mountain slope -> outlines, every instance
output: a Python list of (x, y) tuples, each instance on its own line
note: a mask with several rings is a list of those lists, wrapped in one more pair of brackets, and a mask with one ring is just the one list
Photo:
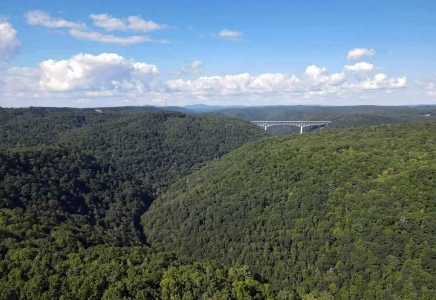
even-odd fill
[(268, 135), (258, 127), (245, 121), (223, 117), (188, 114), (164, 111), (127, 115), (110, 122), (100, 123), (66, 132), (59, 140), (59, 144), (68, 148), (80, 149), (114, 166), (121, 172), (131, 175), (140, 180), (146, 185), (155, 188), (165, 186), (177, 179), (189, 173), (193, 167), (198, 167), (235, 149), (247, 142), (255, 140)]
[(211, 262), (196, 262), (191, 259), (179, 259), (172, 253), (156, 252), (147, 245), (138, 220), (157, 194), (165, 190), (168, 185), (211, 160), (216, 159), (245, 143), (265, 136), (265, 132), (249, 122), (214, 116), (201, 116), (143, 108), (113, 108), (94, 110), (30, 108), (26, 109), (0, 109), (0, 299), (200, 299), (274, 299), (268, 285), (255, 279), (246, 266), (223, 267)]
[[(141, 108), (137, 114), (130, 109), (112, 113), (81, 112), (71, 109), (30, 109), (22, 111), (28, 118), (13, 110), (9, 111), (14, 117), (7, 122), (12, 134), (6, 135), (0, 155), (0, 209), (23, 209), (25, 213), (41, 217), (53, 227), (64, 223), (72, 231), (77, 231), (75, 238), (86, 246), (107, 243), (120, 246), (143, 244), (144, 238), (138, 221), (155, 197), (170, 184), (208, 162), (221, 156), (247, 142), (266, 135), (259, 127), (244, 121), (222, 117), (193, 115), (164, 111), (145, 112)], [(79, 117), (80, 123), (71, 122)]]
[(436, 215), (436, 148), (435, 123), (421, 123), (324, 132), (319, 134), (264, 139), (245, 145), (175, 184), (153, 204), (143, 216), (144, 231), (150, 243), (159, 249), (173, 251), (198, 259), (211, 259), (226, 264), (247, 264), (277, 288), (288, 288), (305, 299), (320, 297), (326, 299), (434, 299), (436, 295), (436, 226), (434, 222)]

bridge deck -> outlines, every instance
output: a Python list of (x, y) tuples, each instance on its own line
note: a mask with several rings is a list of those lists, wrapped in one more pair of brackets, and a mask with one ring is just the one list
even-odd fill
[(280, 125), (287, 125), (300, 127), (300, 133), (303, 133), (303, 128), (306, 127), (310, 126), (323, 125), (325, 126), (331, 123), (333, 121), (250, 121), (261, 127), (264, 127), (266, 131), (268, 127)]

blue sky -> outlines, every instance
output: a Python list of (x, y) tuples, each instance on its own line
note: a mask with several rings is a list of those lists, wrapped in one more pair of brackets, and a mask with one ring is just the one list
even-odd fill
[[(339, 105), (372, 104), (396, 105), (425, 103), (436, 104), (436, 62), (434, 55), (436, 48), (436, 3), (432, 1), (237, 1), (217, 1), (213, 3), (202, 1), (82, 1), (30, 1), (16, 0), (0, 4), (0, 106), (25, 106), (34, 105), (65, 106), (162, 105), (166, 100), (174, 106), (196, 103), (261, 105), (270, 104), (316, 104)], [(359, 54), (351, 59), (349, 55), (353, 48)]]

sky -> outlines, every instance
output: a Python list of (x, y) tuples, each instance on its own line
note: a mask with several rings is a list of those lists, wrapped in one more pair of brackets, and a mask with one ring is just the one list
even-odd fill
[(265, 1), (251, 0), (216, 1), (180, 0), (141, 1), (137, 0), (113, 1), (78, 0), (72, 1), (34, 0), (16, 0), (0, 2), (0, 107), (50, 106), (67, 107), (94, 107), (136, 105), (181, 106), (200, 103), (214, 105), (401, 105), (436, 104), (436, 1), (422, 0), (373, 1), (312, 0), (302, 1), (278, 0)]

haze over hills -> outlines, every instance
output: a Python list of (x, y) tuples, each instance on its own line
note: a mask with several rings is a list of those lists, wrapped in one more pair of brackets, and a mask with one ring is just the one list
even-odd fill
[[(323, 129), (338, 128), (346, 128), (388, 124), (429, 121), (436, 120), (436, 106), (423, 105), (425, 106), (327, 106), (277, 106), (251, 107), (217, 110), (213, 112), (231, 117), (248, 120), (255, 120), (259, 121), (268, 120), (284, 121), (309, 120), (327, 120), (333, 122)], [(269, 132), (276, 135), (295, 133), (299, 133), (299, 128), (291, 126), (273, 126), (268, 129)], [(304, 131), (315, 131), (321, 129), (318, 127), (309, 127)]]
[[(283, 121), (297, 121), (302, 120), (306, 121), (325, 120), (333, 121), (328, 127), (322, 127), (312, 126), (305, 129), (305, 132), (310, 132), (322, 129), (359, 127), (377, 125), (402, 123), (428, 121), (436, 120), (436, 105), (390, 106), (376, 106), (372, 105), (350, 106), (297, 105), (289, 106), (277, 105), (279, 106), (236, 106), (232, 107), (200, 105), (181, 107), (160, 107), (164, 109), (194, 113), (209, 113), (215, 115), (224, 115), (229, 117), (253, 121), (262, 121), (266, 120)], [(286, 134), (299, 133), (299, 128), (292, 126), (275, 126), (267, 128), (272, 135), (281, 135)]]
[[(436, 105), (394, 106), (376, 106), (372, 105), (350, 106), (297, 105), (289, 106), (280, 105), (276, 106), (239, 106), (232, 107), (199, 105), (197, 106), (186, 106), (188, 112), (217, 114), (245, 120), (256, 121), (272, 120), (276, 121), (321, 120), (328, 120), (333, 122), (327, 127), (319, 127), (313, 126), (305, 129), (305, 131), (316, 131), (321, 129), (358, 127), (376, 125), (415, 122), (428, 121), (436, 120)], [(292, 126), (274, 126), (267, 129), (271, 134), (276, 135), (299, 133), (299, 128)], [(181, 108), (171, 108), (162, 107), (171, 110), (181, 111)], [(198, 111), (195, 107), (199, 107)]]
[(219, 106), (217, 105), (215, 106), (203, 104), (196, 104), (192, 105), (188, 105), (183, 107), (194, 112), (199, 112), (197, 113), (206, 112), (210, 112), (223, 109), (240, 108), (242, 108), (246, 106), (239, 105), (235, 105)]

